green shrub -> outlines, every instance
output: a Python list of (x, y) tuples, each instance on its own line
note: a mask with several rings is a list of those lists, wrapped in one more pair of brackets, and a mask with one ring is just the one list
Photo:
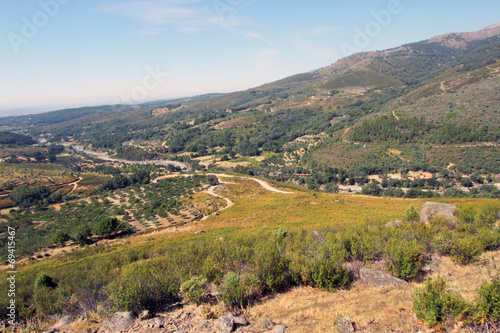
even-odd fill
[(272, 242), (264, 242), (258, 251), (256, 258), (256, 263), (255, 265), (262, 284), (268, 291), (274, 292), (286, 287), (289, 281), (289, 261), (278, 247), (277, 245)]
[(57, 283), (54, 282), (53, 278), (47, 275), (42, 273), (36, 278), (34, 286), (35, 290), (37, 290), (45, 287), (53, 289), (57, 287)]
[(224, 275), (223, 283), (219, 287), (219, 298), (223, 300), (227, 306), (232, 307), (237, 307), (242, 308), (246, 302), (245, 295), (242, 284), (239, 276), (233, 272), (229, 272)]
[(475, 317), (476, 321), (483, 321), (496, 322), (500, 321), (500, 282), (499, 275), (489, 283), (484, 283), (478, 291), (479, 299), (478, 297), (476, 313)]
[(440, 276), (434, 280), (428, 278), (423, 287), (415, 289), (413, 296), (413, 310), (419, 320), (423, 320), (429, 327), (441, 326), (450, 316), (455, 317), (466, 310), (470, 306), (459, 295), (447, 290), (445, 281)]
[(132, 311), (139, 313), (146, 309), (155, 312), (159, 310), (166, 305), (178, 299), (179, 289), (179, 280), (175, 275), (176, 267), (167, 263), (158, 261), (150, 261), (146, 263), (140, 262), (131, 264), (125, 267), (120, 276), (109, 284), (106, 289), (107, 294), (115, 311)]
[(424, 264), (423, 254), (416, 241), (410, 241), (402, 239), (391, 239), (386, 246), (386, 253), (389, 261), (388, 268), (392, 275), (405, 281), (409, 281), (417, 276)]
[(420, 221), (420, 217), (418, 212), (416, 210), (412, 204), (405, 212), (404, 220), (407, 222), (418, 222)]
[(330, 291), (340, 288), (348, 287), (351, 283), (353, 279), (349, 271), (343, 267), (340, 262), (333, 257), (328, 257), (322, 256), (313, 261), (311, 269), (311, 279), (314, 286), (323, 290)]
[(202, 302), (207, 293), (206, 289), (207, 287), (207, 279), (203, 277), (192, 277), (191, 279), (181, 284), (180, 289), (180, 295), (192, 302), (196, 303), (198, 307)]
[(62, 231), (57, 231), (52, 238), (52, 243), (53, 243), (57, 245), (63, 246), (70, 238), (68, 234)]
[(121, 229), (124, 227), (118, 220), (117, 218), (106, 217), (104, 218), (103, 218), (96, 224), (92, 230), (92, 233), (96, 235), (107, 237), (112, 234), (112, 233)]
[(450, 255), (453, 261), (459, 264), (464, 265), (477, 261), (484, 250), (484, 247), (478, 239), (469, 235), (467, 235), (460, 237), (454, 237), (454, 243), (451, 248)]

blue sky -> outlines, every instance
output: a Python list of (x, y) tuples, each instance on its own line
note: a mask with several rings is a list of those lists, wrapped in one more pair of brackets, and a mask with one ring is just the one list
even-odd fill
[[(91, 105), (114, 103), (135, 103), (215, 92), (228, 92), (246, 89), (291, 75), (327, 66), (346, 55), (351, 50), (369, 51), (394, 47), (445, 33), (479, 30), (500, 20), (500, 0), (461, 1), (457, 0), (360, 0), (345, 2), (330, 0), (265, 0), (152, 0), (148, 1), (124, 0), (42, 0), (38, 1), (1, 1), (0, 9), (0, 115)], [(367, 39), (355, 39), (359, 31), (370, 34)]]

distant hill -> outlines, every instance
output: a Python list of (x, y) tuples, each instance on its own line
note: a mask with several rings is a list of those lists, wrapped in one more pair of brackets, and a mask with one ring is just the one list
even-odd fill
[(21, 146), (27, 146), (32, 145), (37, 143), (38, 142), (29, 136), (13, 133), (4, 131), (0, 131), (0, 145)]

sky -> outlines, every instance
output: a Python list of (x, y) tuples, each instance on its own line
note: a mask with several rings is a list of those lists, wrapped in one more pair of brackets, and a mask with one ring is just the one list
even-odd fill
[(326, 0), (149, 0), (67, 0), (13, 1), (1, 0), (0, 8), (0, 116), (53, 110), (62, 108), (109, 104), (131, 104), (211, 93), (223, 93), (248, 89), (292, 75), (328, 66), (343, 57), (355, 52), (385, 49), (451, 32), (475, 31), (500, 21), (500, 0), (358, 0), (348, 1)]

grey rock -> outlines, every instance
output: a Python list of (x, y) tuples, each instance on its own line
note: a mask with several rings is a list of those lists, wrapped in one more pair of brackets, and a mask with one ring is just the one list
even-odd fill
[(339, 333), (349, 333), (354, 332), (354, 328), (351, 320), (349, 316), (345, 316), (338, 319), (335, 325)]
[(53, 327), (57, 329), (70, 324), (74, 321), (74, 319), (71, 315), (67, 315), (67, 316), (62, 317)]
[(161, 328), (163, 327), (167, 319), (167, 318), (162, 316), (158, 316), (154, 318), (154, 321), (157, 326)]
[(212, 324), (211, 322), (207, 320), (204, 320), (200, 322), (198, 326), (199, 329), (208, 329), (212, 328)]
[(396, 278), (384, 272), (372, 269), (369, 269), (362, 267), (359, 272), (360, 278), (362, 282), (372, 287), (396, 286), (403, 285), (410, 285), (406, 281)]
[(103, 321), (104, 328), (113, 333), (118, 332), (127, 331), (134, 323), (136, 317), (133, 312), (117, 312)]
[(219, 317), (218, 320), (218, 324), (219, 328), (221, 331), (221, 333), (231, 333), (234, 329), (235, 327), (234, 318), (232, 314), (227, 314), (229, 315)]
[(400, 220), (396, 220), (394, 221), (388, 222), (386, 225), (387, 228), (393, 228), (397, 227), (402, 224), (402, 221)]
[(200, 230), (194, 233), (197, 234), (202, 234), (206, 232), (204, 230)]
[(270, 318), (266, 317), (263, 321), (262, 323), (262, 327), (267, 330), (271, 330), (275, 325), (275, 324)]
[(237, 326), (245, 326), (249, 325), (249, 323), (245, 318), (239, 317), (233, 317), (234, 324)]
[(453, 214), (454, 210), (457, 209), (455, 205), (433, 202), (426, 202), (420, 207), (419, 212), (421, 222), (428, 222), (434, 217), (441, 216), (452, 220), (455, 218)]
[(57, 331), (57, 329), (53, 327), (49, 328), (43, 331), (42, 333), (56, 333)]
[(144, 310), (139, 316), (139, 319), (142, 320), (149, 320), (149, 319), (153, 318), (153, 317), (152, 313), (148, 310)]
[(172, 332), (174, 333), (190, 333), (188, 331), (182, 330), (178, 330), (176, 331)]
[(286, 330), (286, 326), (284, 325), (277, 325), (273, 328), (272, 333), (285, 333)]

